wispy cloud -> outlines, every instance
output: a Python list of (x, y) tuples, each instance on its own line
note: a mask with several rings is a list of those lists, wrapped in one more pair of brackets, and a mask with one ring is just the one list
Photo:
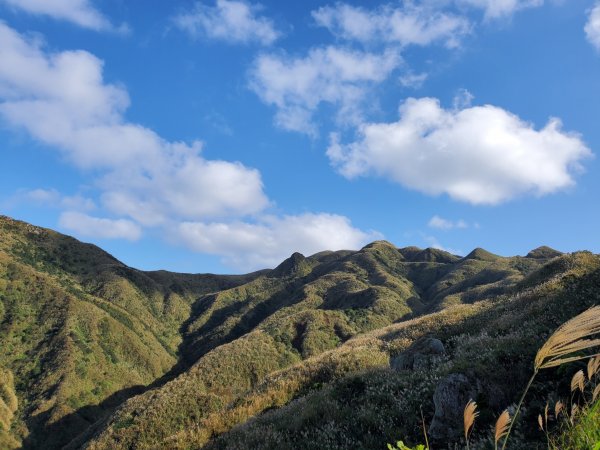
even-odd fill
[(124, 239), (132, 241), (140, 240), (142, 234), (142, 230), (140, 226), (131, 220), (121, 219), (112, 219), (93, 217), (83, 213), (75, 212), (63, 212), (59, 219), (59, 225), (65, 229), (75, 233), (80, 236), (104, 239)]
[(276, 123), (282, 128), (314, 135), (318, 132), (312, 118), (313, 114), (323, 102), (338, 107), (338, 120), (345, 123), (355, 123), (362, 118), (361, 108), (371, 85), (383, 82), (401, 62), (398, 52), (392, 50), (381, 53), (372, 53), (329, 46), (311, 49), (305, 57), (295, 57), (280, 53), (263, 54), (257, 58), (250, 72), (251, 79), (250, 86), (263, 101), (277, 108)]
[(584, 29), (586, 36), (589, 42), (598, 50), (600, 50), (600, 2), (596, 2), (593, 8), (589, 9), (587, 21)]
[(29, 190), (20, 190), (8, 201), (9, 207), (13, 207), (17, 204), (24, 203), (32, 203), (42, 207), (66, 209), (80, 211), (90, 211), (98, 208), (93, 200), (80, 194), (72, 195), (62, 195), (57, 189), (47, 189), (37, 188)]
[(400, 84), (404, 87), (408, 88), (417, 89), (421, 88), (424, 83), (428, 77), (428, 73), (420, 73), (416, 74), (410, 71), (399, 77)]
[(437, 215), (435, 215), (429, 220), (428, 225), (431, 229), (432, 228), (444, 230), (459, 229), (464, 229), (469, 228), (469, 224), (465, 221), (461, 219), (455, 221), (451, 220), (445, 219)]
[(317, 24), (326, 28), (332, 33), (340, 38), (365, 43), (394, 44), (402, 46), (415, 45), (425, 46), (439, 41), (450, 47), (458, 46), (461, 38), (470, 31), (469, 21), (464, 17), (437, 9), (424, 4), (418, 5), (411, 2), (406, 2), (401, 6), (384, 5), (374, 9), (368, 9), (354, 6), (344, 3), (337, 3), (333, 6), (324, 6), (312, 12), (313, 17)]
[(269, 45), (276, 41), (280, 35), (271, 20), (258, 14), (262, 10), (261, 6), (243, 1), (231, 0), (216, 0), (215, 6), (207, 6), (201, 2), (196, 2), (192, 10), (178, 15), (173, 20), (174, 24), (194, 38), (202, 38), (213, 39), (231, 43), (258, 43), (264, 45)]
[(524, 9), (542, 6), (544, 4), (544, 0), (455, 0), (460, 5), (464, 5), (469, 6), (483, 10), (485, 20), (492, 20), (496, 19), (509, 18), (518, 11)]
[(423, 235), (423, 239), (428, 247), (429, 247), (445, 251), (455, 255), (462, 255), (464, 254), (461, 250), (448, 247), (442, 245), (436, 237), (428, 235)]
[(124, 33), (129, 30), (127, 25), (115, 26), (99, 11), (93, 6), (90, 0), (0, 0), (2, 2), (14, 8), (31, 14), (44, 15), (55, 19), (67, 21), (84, 28), (100, 31), (115, 31)]

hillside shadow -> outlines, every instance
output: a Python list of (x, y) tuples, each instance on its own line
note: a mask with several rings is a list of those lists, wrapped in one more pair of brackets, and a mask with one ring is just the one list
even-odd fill
[(47, 450), (60, 449), (73, 449), (77, 448), (90, 437), (99, 425), (108, 418), (110, 414), (126, 400), (145, 391), (148, 387), (137, 385), (117, 391), (97, 405), (92, 405), (81, 407), (74, 412), (63, 417), (57, 421), (44, 427), (38, 425), (47, 422), (50, 418), (50, 411), (39, 414), (28, 424), (30, 429), (37, 430), (25, 438), (22, 444), (21, 450), (32, 450), (43, 449)]

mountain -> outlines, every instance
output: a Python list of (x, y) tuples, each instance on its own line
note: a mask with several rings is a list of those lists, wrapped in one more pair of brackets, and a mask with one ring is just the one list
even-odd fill
[(167, 373), (178, 361), (178, 348), (182, 341), (179, 329), (189, 316), (192, 304), (199, 296), (247, 282), (259, 274), (244, 276), (184, 275), (165, 272), (144, 272), (129, 268), (99, 248), (49, 230), (0, 216), (0, 349), (0, 383), (9, 386), (0, 392), (8, 391), (10, 405), (15, 391), (20, 407), (9, 415), (0, 408), (4, 422), (11, 421), (12, 439), (33, 448), (57, 448), (63, 445), (121, 401)]
[[(527, 379), (535, 350), (556, 326), (590, 306), (600, 303), (600, 257), (587, 252), (564, 254), (543, 246), (524, 257), (501, 257), (478, 248), (463, 258), (437, 249), (399, 248), (380, 240), (357, 251), (322, 252), (308, 257), (296, 252), (276, 268), (240, 276), (188, 275), (165, 272), (144, 272), (129, 268), (98, 248), (48, 230), (3, 217), (0, 221), (0, 347), (10, 349), (0, 356), (0, 448), (141, 449), (214, 448), (384, 448), (386, 442), (421, 439), (419, 408), (443, 441), (458, 440), (430, 399), (448, 377), (463, 377), (478, 397), (484, 424), (516, 397)], [(432, 358), (421, 353), (432, 341), (442, 353)], [(522, 440), (532, 442), (541, 437), (519, 429)], [(553, 372), (546, 379), (558, 387), (562, 379)], [(537, 397), (546, 394), (544, 386), (533, 386)]]

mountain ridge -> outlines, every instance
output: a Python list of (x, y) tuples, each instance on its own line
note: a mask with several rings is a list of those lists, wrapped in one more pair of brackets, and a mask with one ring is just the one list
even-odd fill
[[(386, 241), (375, 241), (358, 250), (326, 251), (306, 257), (296, 252), (275, 268), (242, 275), (181, 274), (165, 271), (141, 271), (130, 268), (99, 248), (49, 230), (1, 216), (0, 225), (0, 344), (15, 349), (0, 359), (0, 373), (12, 373), (19, 407), (12, 413), (6, 441), (29, 448), (91, 448), (184, 448), (204, 445), (267, 409), (278, 408), (315, 390), (305, 384), (317, 367), (328, 367), (324, 389), (357, 370), (389, 364), (390, 352), (385, 346), (354, 353), (355, 343), (390, 327), (457, 310), (478, 312), (478, 305), (510, 298), (573, 270), (578, 254), (566, 255), (546, 247), (535, 248), (525, 256), (502, 257), (477, 248), (463, 258), (438, 249), (398, 248)], [(37, 334), (31, 331), (32, 324), (42, 319), (45, 327)], [(276, 373), (280, 373), (287, 388), (279, 387)]]

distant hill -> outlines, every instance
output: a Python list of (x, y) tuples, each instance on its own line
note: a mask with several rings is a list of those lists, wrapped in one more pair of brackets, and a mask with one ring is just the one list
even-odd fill
[[(380, 240), (357, 251), (322, 252), (311, 256), (295, 253), (274, 269), (241, 276), (188, 275), (165, 272), (144, 272), (129, 268), (98, 248), (48, 230), (3, 217), (0, 221), (0, 347), (10, 350), (0, 355), (0, 382), (10, 377), (17, 406), (10, 415), (10, 431), (3, 434), (0, 402), (0, 441), (35, 449), (74, 448), (103, 449), (254, 448), (384, 448), (387, 441), (420, 439), (419, 406), (430, 419), (433, 415), (432, 395), (438, 383), (450, 372), (466, 373), (470, 379), (482, 379), (481, 396), (489, 395), (490, 388), (499, 394), (496, 402), (488, 400), (488, 409), (514, 398), (524, 375), (539, 342), (558, 324), (592, 304), (600, 303), (600, 257), (586, 252), (566, 255), (543, 246), (524, 257), (501, 257), (478, 248), (463, 258), (437, 249), (399, 248)], [(428, 335), (442, 341), (446, 353), (425, 372), (413, 368), (398, 370), (394, 361), (417, 339)]]

